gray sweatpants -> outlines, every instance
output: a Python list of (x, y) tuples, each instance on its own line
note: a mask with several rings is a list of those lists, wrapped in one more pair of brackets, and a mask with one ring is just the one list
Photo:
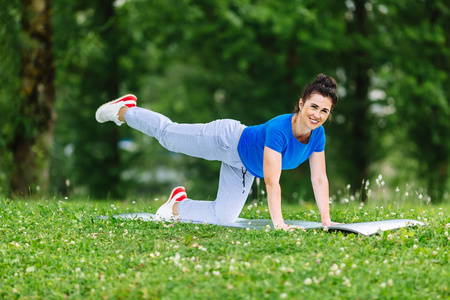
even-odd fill
[(187, 199), (179, 203), (178, 210), (181, 218), (189, 220), (202, 221), (212, 224), (228, 224), (234, 222), (242, 210), (248, 196), (254, 177), (245, 168), (239, 156), (237, 149), (240, 135), (245, 126), (237, 121), (228, 119), (218, 120), (204, 124), (178, 124), (161, 114), (138, 107), (134, 107), (127, 110), (124, 117), (126, 122), (129, 126), (157, 139), (162, 146), (171, 151), (209, 160), (222, 161), (217, 198), (213, 201), (202, 201)]

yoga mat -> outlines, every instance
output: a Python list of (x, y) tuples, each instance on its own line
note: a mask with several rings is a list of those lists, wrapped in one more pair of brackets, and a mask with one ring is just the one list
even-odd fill
[[(406, 219), (396, 219), (390, 220), (355, 223), (342, 224), (327, 227), (329, 231), (338, 231), (349, 232), (368, 236), (376, 234), (380, 231), (392, 230), (410, 226), (418, 226), (416, 225), (424, 226), (424, 223), (416, 220)], [(234, 223), (222, 224), (211, 224), (214, 225), (238, 228), (263, 229), (268, 225), (272, 228), (272, 221), (269, 219), (248, 219), (238, 218)], [(112, 215), (115, 219), (129, 220), (158, 221), (155, 214), (147, 213), (127, 213), (125, 214)], [(285, 224), (300, 226), (306, 229), (319, 229), (323, 228), (322, 224), (319, 222), (292, 220), (286, 220)], [(180, 220), (179, 222), (187, 223), (202, 224), (203, 222), (199, 221), (185, 220)], [(99, 216), (100, 219), (108, 219), (108, 216)]]

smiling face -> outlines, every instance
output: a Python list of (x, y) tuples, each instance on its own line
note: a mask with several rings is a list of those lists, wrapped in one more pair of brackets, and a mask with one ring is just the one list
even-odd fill
[(298, 116), (300, 117), (302, 124), (306, 125), (307, 128), (311, 130), (315, 129), (322, 125), (327, 119), (330, 114), (332, 106), (332, 100), (319, 94), (312, 94), (310, 98), (305, 101), (301, 98), (299, 102), (299, 107), (302, 109), (298, 112)]

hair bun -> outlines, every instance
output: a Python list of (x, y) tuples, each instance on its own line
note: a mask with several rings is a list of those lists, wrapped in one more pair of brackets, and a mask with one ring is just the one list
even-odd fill
[(317, 75), (315, 82), (316, 83), (320, 84), (328, 88), (336, 89), (337, 88), (337, 84), (335, 80), (334, 79), (323, 74), (318, 74), (320, 75)]

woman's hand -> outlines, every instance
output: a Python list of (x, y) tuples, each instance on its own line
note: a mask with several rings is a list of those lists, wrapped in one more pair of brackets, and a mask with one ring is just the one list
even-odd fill
[(304, 227), (293, 225), (289, 225), (284, 223), (282, 224), (274, 224), (274, 228), (277, 230), (294, 231), (306, 229)]
[(343, 224), (344, 223), (333, 222), (330, 220), (331, 221), (323, 222), (322, 221), (322, 225), (325, 227), (329, 227), (330, 226)]

